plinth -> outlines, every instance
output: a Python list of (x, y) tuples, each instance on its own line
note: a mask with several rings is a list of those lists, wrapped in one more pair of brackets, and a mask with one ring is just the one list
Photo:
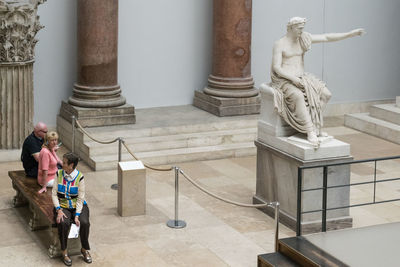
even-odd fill
[(226, 116), (241, 115), (245, 115), (256, 114), (260, 113), (260, 98), (258, 95), (256, 96), (244, 98), (235, 98), (212, 96), (200, 91), (195, 91), (195, 93), (193, 105), (199, 108), (207, 111), (213, 114), (221, 117)]
[(91, 127), (109, 125), (129, 124), (133, 124), (136, 122), (135, 107), (129, 104), (125, 104), (121, 106), (116, 107), (104, 108), (90, 108), (75, 106), (72, 105), (63, 101), (62, 100), (60, 111), (60, 116), (66, 120), (71, 123), (71, 116), (73, 115), (80, 123), (84, 127)]
[(144, 215), (146, 206), (146, 169), (141, 161), (130, 161), (126, 162), (119, 162), (118, 167), (118, 214), (123, 217), (125, 216)]

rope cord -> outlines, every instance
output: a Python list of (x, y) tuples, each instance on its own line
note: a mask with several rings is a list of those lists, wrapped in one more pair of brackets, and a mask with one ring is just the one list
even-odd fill
[[(174, 168), (172, 166), (164, 168), (154, 167), (150, 165), (143, 163), (143, 165), (147, 168), (157, 171), (170, 171)], [(122, 143), (126, 149), (132, 156), (134, 158), (137, 160), (139, 160), (131, 150), (125, 143), (124, 140)]]
[(258, 204), (252, 204), (240, 203), (235, 201), (229, 200), (225, 198), (219, 196), (207, 190), (200, 185), (196, 182), (180, 169), (179, 168), (180, 173), (190, 182), (196, 187), (205, 193), (211, 196), (227, 203), (243, 207), (258, 208), (260, 208), (270, 206), (272, 205), (272, 203)]
[[(260, 208), (270, 206), (274, 205), (272, 204), (274, 203), (254, 204), (250, 204), (242, 203), (230, 200), (217, 195), (209, 191), (200, 185), (189, 176), (180, 169), (179, 168), (179, 172), (191, 183), (196, 187), (205, 193), (215, 198), (230, 204), (236, 205), (237, 206), (255, 208)], [(85, 134), (91, 139), (96, 142), (103, 144), (110, 144), (115, 142), (119, 140), (121, 138), (117, 138), (113, 140), (109, 141), (102, 141), (98, 140), (93, 137), (85, 130), (83, 128), (77, 120), (75, 120), (78, 126), (82, 131)], [(156, 171), (170, 171), (174, 168), (172, 166), (164, 168), (154, 167), (150, 165), (143, 163), (145, 167)], [(135, 155), (132, 150), (128, 147), (126, 143), (122, 140), (122, 143), (126, 149), (131, 155), (134, 159), (139, 160)]]
[(96, 142), (103, 144), (110, 144), (115, 142), (119, 140), (119, 138), (114, 139), (109, 141), (101, 141), (97, 139), (96, 139), (89, 134), (81, 125), (78, 120), (75, 120), (76, 123), (82, 132), (85, 134), (91, 139)]

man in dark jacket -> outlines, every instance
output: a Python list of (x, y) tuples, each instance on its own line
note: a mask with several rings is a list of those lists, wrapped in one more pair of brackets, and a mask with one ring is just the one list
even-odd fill
[(46, 124), (40, 122), (35, 125), (33, 132), (25, 139), (22, 147), (21, 160), (27, 176), (36, 178), (38, 174), (38, 165), (39, 155), (43, 142), (43, 140), (48, 130)]

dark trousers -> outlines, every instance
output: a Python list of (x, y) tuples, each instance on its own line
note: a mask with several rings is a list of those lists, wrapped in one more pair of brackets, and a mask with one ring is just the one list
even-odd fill
[[(64, 220), (57, 224), (59, 237), (61, 246), (61, 250), (66, 250), (67, 246), (68, 237), (71, 225), (74, 221), (76, 209), (69, 209), (63, 208), (63, 211), (67, 218), (64, 217)], [(79, 217), (80, 225), (80, 237), (82, 248), (89, 250), (90, 248), (88, 240), (90, 224), (89, 219), (89, 207), (85, 204)], [(55, 210), (55, 218), (57, 218), (57, 213)]]

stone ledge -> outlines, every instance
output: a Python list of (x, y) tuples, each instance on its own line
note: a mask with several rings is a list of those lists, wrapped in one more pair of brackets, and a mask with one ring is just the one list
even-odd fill
[(269, 146), (273, 147), (286, 153), (294, 156), (302, 160), (315, 160), (323, 158), (330, 158), (345, 157), (350, 155), (350, 145), (336, 139), (332, 139), (326, 142), (321, 144), (319, 148), (316, 149), (310, 146), (306, 145), (299, 144), (288, 141), (288, 137), (277, 137), (267, 134), (268, 129), (264, 129), (264, 125), (259, 123), (258, 134), (258, 141)]

